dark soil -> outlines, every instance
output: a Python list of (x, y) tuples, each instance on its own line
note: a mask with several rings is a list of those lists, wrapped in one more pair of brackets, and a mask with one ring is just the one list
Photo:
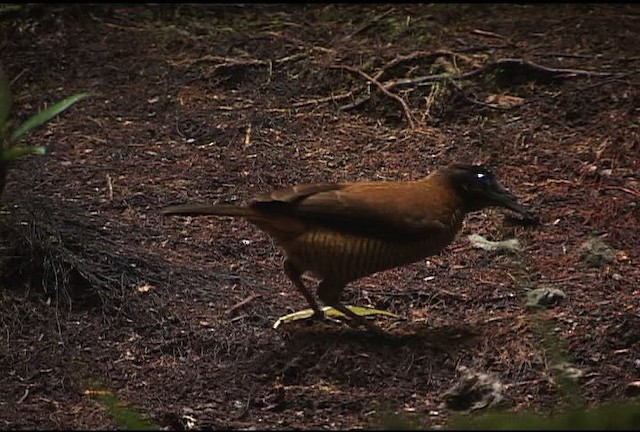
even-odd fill
[[(625, 398), (626, 385), (640, 379), (640, 174), (640, 8), (636, 5), (299, 5), (35, 6), (5, 14), (0, 22), (3, 67), (12, 81), (17, 121), (77, 91), (92, 95), (28, 136), (30, 143), (50, 146), (48, 156), (26, 158), (13, 166), (4, 199), (3, 284), (0, 299), (0, 428), (117, 428), (111, 413), (87, 391), (104, 388), (162, 428), (375, 428), (387, 413), (413, 413), (425, 425), (447, 425), (454, 411), (442, 405), (445, 392), (459, 380), (459, 366), (491, 374), (504, 383), (508, 410), (557, 411), (566, 397), (554, 376), (554, 359), (561, 355), (582, 373), (578, 381), (579, 396), (590, 406)], [(354, 282), (345, 289), (344, 302), (394, 311), (407, 320), (376, 320), (399, 337), (391, 343), (340, 325), (299, 322), (271, 328), (276, 318), (307, 306), (282, 272), (282, 255), (271, 239), (244, 220), (161, 217), (160, 208), (182, 202), (239, 202), (272, 188), (299, 183), (417, 178), (452, 161), (490, 164), (504, 184), (542, 217), (538, 228), (509, 224), (500, 210), (488, 210), (470, 215), (459, 238), (440, 256)], [(558, 287), (568, 296), (557, 305), (537, 314), (524, 306), (527, 288)], [(526, 247), (520, 254), (505, 255), (474, 248), (466, 237), (474, 232), (493, 240), (516, 238)], [(596, 235), (617, 251), (611, 260), (587, 260), (579, 246)], [(410, 78), (383, 93), (357, 70), (386, 83)], [(474, 71), (462, 80), (419, 81), (417, 77), (444, 74), (456, 76)], [(500, 59), (522, 59), (548, 69)]]

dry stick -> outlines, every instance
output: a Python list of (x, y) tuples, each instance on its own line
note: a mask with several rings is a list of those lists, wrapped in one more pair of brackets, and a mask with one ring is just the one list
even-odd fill
[(507, 107), (495, 104), (488, 103), (478, 100), (467, 95), (459, 84), (452, 80), (451, 83), (458, 91), (461, 96), (468, 102), (477, 105), (494, 109), (509, 110), (514, 107)]
[(106, 177), (108, 189), (108, 193), (109, 201), (112, 201), (113, 199), (113, 185), (111, 176), (108, 174), (106, 174)]
[[(442, 81), (447, 78), (456, 79), (456, 77), (451, 77), (450, 74), (444, 73), (432, 75), (416, 77), (414, 78), (401, 78), (384, 82), (383, 85), (388, 91), (398, 86), (406, 85), (411, 86), (427, 85), (433, 83)], [(340, 111), (344, 111), (356, 108), (369, 100), (371, 96), (366, 95), (349, 104), (340, 107)]]
[(173, 66), (180, 66), (185, 65), (190, 66), (197, 63), (206, 62), (218, 62), (221, 64), (233, 65), (248, 66), (263, 65), (267, 63), (263, 60), (251, 59), (241, 59), (212, 55), (206, 55), (195, 59), (191, 58), (181, 60), (173, 61), (168, 62)]
[[(345, 99), (352, 97), (354, 93), (364, 90), (365, 86), (363, 85), (358, 88), (342, 94), (335, 96), (331, 96), (314, 100), (304, 101), (294, 104), (295, 107), (299, 106), (303, 106), (311, 104), (322, 103), (330, 101), (336, 102)], [(341, 106), (337, 109), (343, 111), (354, 108), (360, 105), (364, 102), (369, 99), (368, 95), (365, 99), (362, 98), (353, 102), (353, 103)], [(385, 71), (381, 71), (373, 77), (379, 80), (379, 76)]]
[(603, 77), (621, 75), (620, 73), (616, 73), (592, 71), (577, 69), (553, 68), (537, 64), (523, 59), (509, 58), (503, 58), (491, 63), (490, 63), (475, 71), (474, 75), (490, 67), (494, 67), (498, 66), (507, 65), (523, 66), (532, 68), (532, 69), (547, 73), (554, 75), (571, 75), (594, 76), (598, 76)]
[(360, 33), (366, 30), (375, 24), (382, 19), (394, 12), (396, 8), (392, 8), (375, 17), (370, 21), (357, 29), (343, 38), (343, 40), (347, 40)]
[(592, 84), (578, 88), (578, 91), (585, 91), (593, 89), (607, 84), (619, 82), (618, 83), (630, 84), (629, 81), (622, 80), (622, 79), (634, 74), (630, 72), (631, 73), (626, 73), (615, 77)]
[[(374, 79), (379, 81), (388, 70), (405, 62), (411, 61), (424, 58), (448, 56), (452, 56), (456, 53), (446, 50), (439, 50), (441, 51), (430, 52), (420, 51), (414, 52), (404, 56), (398, 56), (383, 66), (373, 77)], [(370, 96), (367, 95), (356, 100), (349, 104), (339, 107), (339, 110), (344, 111), (356, 108), (370, 99)], [(389, 90), (399, 84), (392, 81), (384, 84), (388, 91)], [(355, 92), (353, 90), (349, 96)]]
[(467, 79), (475, 76), (489, 69), (505, 65), (512, 65), (529, 67), (535, 70), (547, 73), (553, 75), (571, 75), (594, 76), (600, 76), (604, 77), (611, 76), (623, 76), (626, 74), (593, 71), (574, 69), (551, 68), (521, 59), (504, 58), (487, 64), (479, 68), (462, 74), (458, 76), (453, 76), (449, 74), (441, 74), (422, 76), (411, 78), (400, 79), (385, 83), (385, 87), (390, 88), (400, 85), (412, 85), (440, 81), (444, 79), (459, 80)]
[(404, 113), (409, 123), (410, 129), (415, 129), (415, 124), (412, 115), (408, 106), (406, 102), (399, 96), (391, 92), (384, 87), (379, 81), (357, 68), (345, 65), (333, 65), (329, 68), (338, 69), (343, 69), (360, 75), (367, 80), (372, 83), (376, 85), (384, 94), (400, 103), (404, 111)]
[(505, 65), (512, 65), (528, 67), (543, 72), (554, 75), (571, 75), (594, 76), (600, 76), (604, 77), (611, 76), (623, 76), (626, 74), (620, 73), (615, 73), (592, 71), (576, 69), (551, 68), (521, 59), (503, 58), (487, 64), (479, 68), (462, 74), (458, 76), (453, 76), (449, 74), (439, 74), (399, 79), (392, 81), (385, 82), (384, 85), (388, 89), (401, 85), (412, 85), (440, 81), (444, 79), (459, 80), (467, 79), (484, 72), (489, 69)]
[[(391, 80), (382, 83), (378, 80), (390, 69), (404, 62), (424, 58), (456, 55), (455, 52), (444, 50), (432, 52), (418, 51), (405, 56), (399, 56), (385, 65), (372, 77), (358, 69), (343, 65), (335, 65), (330, 68), (346, 69), (359, 74), (378, 86), (385, 94), (399, 101), (402, 105), (409, 122), (413, 123), (408, 107), (402, 98), (389, 91), (398, 86), (415, 86), (426, 85), (448, 79), (453, 81), (471, 78), (489, 69), (505, 65), (512, 65), (526, 67), (553, 75), (598, 76), (624, 76), (625, 74), (572, 69), (552, 68), (521, 59), (505, 58), (487, 64), (481, 67), (454, 77), (446, 73)], [(298, 102), (293, 107), (299, 107), (333, 101), (337, 101), (351, 97), (356, 91), (355, 90), (339, 95)], [(369, 95), (362, 97), (351, 103), (340, 107), (341, 111), (353, 109), (361, 105), (370, 99)], [(503, 107), (488, 104), (468, 98), (472, 103), (493, 108), (503, 109)]]
[(444, 50), (439, 51), (431, 52), (420, 51), (414, 52), (405, 56), (399, 56), (395, 58), (383, 66), (379, 72), (374, 75), (374, 78), (378, 80), (382, 77), (385, 72), (394, 67), (402, 63), (419, 59), (426, 58), (433, 58), (449, 56), (450, 57), (456, 54), (452, 51)]
[(532, 55), (539, 57), (558, 57), (569, 58), (590, 59), (613, 60), (623, 62), (629, 62), (636, 61), (640, 59), (638, 56), (634, 57), (629, 57), (625, 58), (621, 57), (620, 58), (607, 56), (600, 54), (590, 55), (574, 53), (548, 52), (550, 53), (535, 53)]
[(206, 55), (202, 57), (194, 59), (187, 59), (169, 62), (173, 66), (192, 65), (196, 63), (211, 61), (212, 62), (221, 62), (213, 67), (215, 69), (229, 67), (240, 67), (263, 66), (269, 66), (270, 63), (274, 63), (279, 64), (298, 60), (303, 58), (308, 57), (308, 53), (298, 53), (273, 60), (245, 59), (232, 58), (212, 55)]
[(311, 45), (307, 42), (289, 35), (273, 31), (267, 31), (254, 37), (255, 39), (260, 38), (268, 37), (277, 38), (289, 43), (293, 45), (297, 48), (302, 50), (306, 50), (306, 52), (315, 51), (320, 51), (326, 53), (332, 54), (336, 52), (336, 50), (331, 48), (327, 48), (322, 46), (316, 45)]
[(227, 312), (230, 316), (234, 313), (239, 309), (243, 307), (252, 301), (257, 299), (261, 297), (261, 295), (259, 294), (251, 294), (251, 295), (236, 304), (230, 308)]
[(603, 56), (599, 55), (588, 55), (573, 53), (548, 52), (550, 53), (547, 53), (533, 54), (540, 57), (555, 57), (572, 58), (589, 59), (600, 58)]
[(507, 40), (507, 38), (499, 34), (492, 32), (479, 29), (475, 29), (470, 32), (473, 34), (494, 38), (500, 39), (503, 40)]
[(340, 112), (341, 111), (347, 111), (358, 107), (370, 99), (370, 96), (367, 95), (358, 99), (353, 102), (339, 107)]
[(246, 129), (245, 137), (244, 142), (244, 146), (245, 148), (249, 147), (251, 141), (251, 137), (252, 125), (253, 124), (249, 123)]
[(612, 190), (617, 190), (625, 192), (634, 196), (639, 199), (640, 199), (640, 192), (630, 188), (627, 188), (619, 186), (606, 186), (601, 189)]
[[(399, 65), (405, 62), (426, 58), (435, 58), (455, 55), (455, 52), (447, 50), (433, 51), (435, 52), (418, 51), (402, 56), (398, 56), (383, 66), (372, 78), (379, 81), (382, 76), (390, 69)], [(297, 102), (292, 106), (299, 107), (333, 101), (337, 101), (351, 97), (357, 90), (353, 90), (338, 96), (333, 96)], [(340, 112), (356, 108), (369, 100), (370, 96), (364, 96), (349, 104), (339, 107)], [(384, 85), (388, 90), (398, 85), (405, 83), (402, 78), (396, 82), (392, 81)], [(433, 75), (434, 81), (440, 80), (441, 75)], [(413, 84), (413, 80), (409, 79), (405, 79), (408, 84)]]
[(513, 48), (515, 44), (511, 43), (507, 43), (500, 45), (487, 45), (469, 46), (462, 48), (458, 48), (454, 51), (457, 53), (472, 53), (482, 51), (502, 49)]
[(315, 105), (327, 102), (335, 101), (339, 101), (348, 98), (352, 96), (355, 90), (353, 90), (339, 95), (333, 95), (326, 97), (315, 99), (306, 100), (294, 103), (292, 106), (297, 108), (309, 105)]
[[(542, 72), (554, 75), (563, 75), (584, 76), (607, 77), (611, 76), (622, 77), (627, 74), (620, 73), (592, 71), (577, 69), (553, 68), (541, 65), (521, 59), (509, 58), (503, 58), (487, 64), (477, 69), (455, 76), (448, 74), (438, 74), (393, 80), (378, 84), (389, 90), (397, 86), (404, 85), (410, 86), (419, 85), (441, 81), (448, 78), (452, 81), (468, 79), (480, 74), (492, 68), (507, 65), (526, 67)], [(340, 108), (343, 109), (350, 109), (360, 105), (368, 100), (370, 96), (366, 96), (351, 104)], [(477, 101), (471, 100), (472, 102), (493, 108), (501, 108), (503, 107), (494, 106)]]
[(449, 73), (441, 73), (432, 75), (422, 76), (411, 78), (403, 78), (392, 80), (386, 81), (384, 84), (387, 89), (393, 88), (397, 86), (407, 85), (411, 86), (416, 85), (427, 83), (432, 83), (442, 81), (449, 78), (452, 79), (456, 79), (456, 77), (452, 77)]
[(291, 55), (287, 56), (274, 60), (274, 63), (278, 64), (287, 62), (294, 61), (308, 57), (308, 53), (298, 53)]

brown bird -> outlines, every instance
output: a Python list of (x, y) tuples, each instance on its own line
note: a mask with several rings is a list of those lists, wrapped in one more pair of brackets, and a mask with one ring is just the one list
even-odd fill
[(440, 252), (452, 242), (461, 228), (466, 214), (492, 206), (507, 208), (525, 217), (525, 220), (534, 220), (528, 210), (518, 203), (516, 198), (498, 182), (490, 170), (482, 165), (451, 164), (415, 181), (335, 183), (299, 185), (259, 195), (245, 206), (206, 204), (190, 204), (173, 206), (163, 209), (164, 215), (183, 215), (188, 216), (213, 215), (245, 218), (272, 236), (285, 251), (284, 271), (312, 308), (316, 318), (324, 318), (324, 313), (301, 279), (302, 273), (309, 272), (321, 279), (316, 292), (321, 301), (348, 316), (351, 326), (363, 325), (376, 332), (382, 332), (378, 327), (347, 308), (340, 301), (341, 294), (347, 283), (380, 271), (409, 264)]

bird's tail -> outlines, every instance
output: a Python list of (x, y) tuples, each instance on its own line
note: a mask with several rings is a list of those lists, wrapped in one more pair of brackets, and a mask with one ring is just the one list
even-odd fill
[(220, 204), (185, 204), (183, 205), (179, 205), (167, 207), (162, 210), (162, 214), (168, 215), (200, 216), (205, 215), (229, 216), (236, 217), (249, 217), (254, 215), (255, 211), (251, 208)]

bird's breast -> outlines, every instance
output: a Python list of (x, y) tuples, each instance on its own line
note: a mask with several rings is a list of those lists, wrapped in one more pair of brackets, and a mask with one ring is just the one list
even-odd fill
[(288, 257), (294, 261), (301, 269), (311, 272), (320, 278), (332, 280), (345, 283), (380, 271), (412, 263), (440, 252), (453, 240), (461, 225), (457, 223), (449, 229), (440, 233), (410, 240), (397, 240), (355, 235), (321, 228), (310, 230), (298, 236), (295, 240), (283, 245)]

